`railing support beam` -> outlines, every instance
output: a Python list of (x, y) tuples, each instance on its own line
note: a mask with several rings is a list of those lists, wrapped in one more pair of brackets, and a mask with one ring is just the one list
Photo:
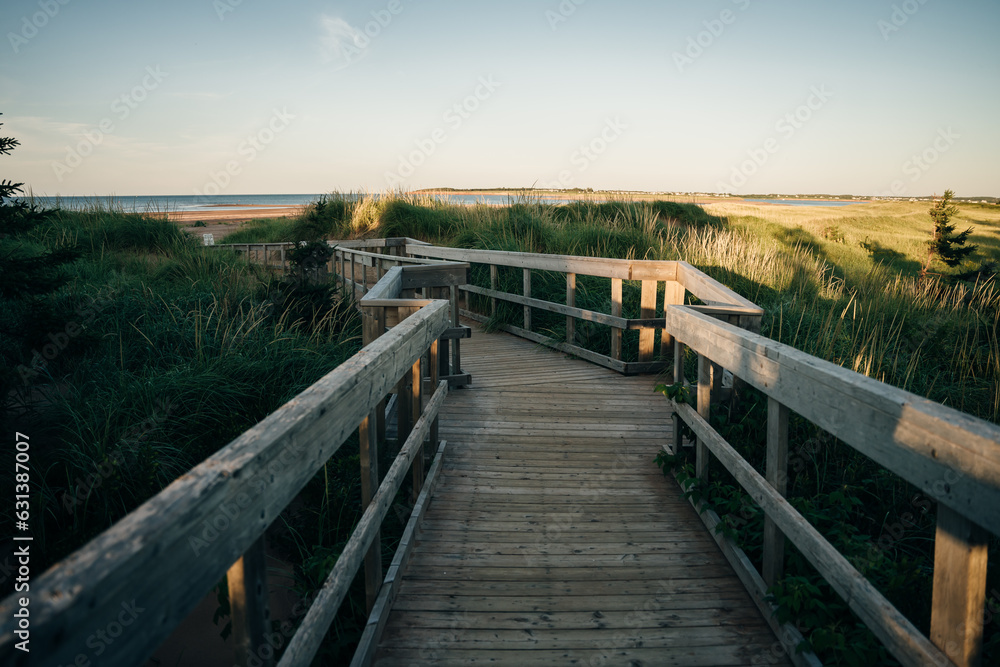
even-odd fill
[[(575, 273), (566, 273), (566, 305), (570, 307), (575, 307), (576, 287), (577, 277)], [(575, 319), (571, 316), (566, 316), (566, 342), (572, 344), (575, 339)]]
[[(642, 280), (641, 285), (640, 319), (655, 319), (656, 312), (657, 280)], [(648, 362), (653, 360), (655, 353), (655, 328), (642, 328), (639, 334), (639, 362)]]
[(271, 666), (273, 651), (268, 650), (266, 639), (270, 632), (270, 617), (268, 601), (267, 568), (264, 535), (261, 535), (237, 562), (228, 569), (227, 576), (236, 664), (242, 667)]
[[(767, 412), (767, 442), (766, 481), (779, 493), (784, 496), (787, 490), (788, 436), (789, 409), (776, 400), (769, 397)], [(783, 574), (784, 552), (785, 538), (774, 522), (769, 516), (765, 516), (763, 548), (762, 578), (768, 587), (774, 586)]]
[[(361, 423), (359, 427), (362, 509), (367, 508), (379, 486), (378, 457), (377, 410), (371, 412)], [(377, 598), (382, 579), (381, 550), (380, 536), (376, 535), (373, 545), (365, 555), (365, 565), (366, 609), (370, 613)]]
[[(616, 278), (611, 278), (611, 315), (617, 317), (622, 317), (622, 305), (623, 283), (622, 279)], [(611, 328), (611, 357), (615, 360), (621, 360), (622, 356), (622, 330), (618, 328)]]
[(939, 503), (935, 541), (935, 551), (930, 639), (940, 649), (959, 667), (977, 667), (982, 664), (983, 622), (986, 597), (986, 584), (988, 553), (988, 536), (979, 526), (945, 505)]

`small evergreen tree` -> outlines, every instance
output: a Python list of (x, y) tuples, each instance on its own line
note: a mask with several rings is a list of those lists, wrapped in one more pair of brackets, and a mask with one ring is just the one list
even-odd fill
[(976, 245), (966, 245), (969, 237), (973, 231), (972, 226), (960, 233), (955, 234), (955, 225), (951, 223), (951, 218), (958, 213), (958, 208), (951, 203), (954, 195), (953, 190), (946, 190), (942, 198), (928, 211), (934, 223), (932, 238), (928, 243), (928, 252), (926, 261), (921, 271), (921, 276), (927, 276), (932, 261), (936, 256), (949, 267), (956, 267), (967, 257), (978, 249)]
[[(62, 286), (68, 280), (63, 268), (81, 255), (78, 246), (62, 245), (46, 249), (45, 245), (30, 237), (31, 230), (46, 220), (52, 212), (17, 197), (24, 184), (5, 179), (0, 181), (0, 361), (0, 417), (3, 416), (11, 390), (23, 382), (15, 369), (29, 359), (31, 350), (46, 334), (65, 326), (65, 321), (44, 297)], [(12, 137), (0, 137), (0, 155), (7, 155), (21, 143)]]

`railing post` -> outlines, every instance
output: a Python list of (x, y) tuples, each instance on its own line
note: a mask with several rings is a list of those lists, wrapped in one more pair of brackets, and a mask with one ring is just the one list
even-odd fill
[[(712, 361), (704, 355), (699, 354), (698, 359), (697, 411), (703, 419), (710, 422), (710, 413), (712, 382)], [(708, 448), (699, 437), (696, 446), (696, 454), (695, 475), (703, 481), (707, 481), (709, 454)]]
[[(460, 312), (458, 298), (459, 291), (457, 286), (452, 285), (449, 289), (452, 306), (452, 326), (456, 327), (460, 326)], [(461, 361), (460, 340), (454, 339), (451, 346), (453, 374), (457, 375), (461, 373)]]
[[(765, 474), (767, 482), (781, 494), (785, 495), (787, 490), (788, 438), (789, 409), (774, 398), (769, 397), (767, 412), (767, 453)], [(770, 517), (765, 516), (763, 546), (762, 576), (767, 587), (774, 586), (783, 574), (783, 565), (785, 537)]]
[[(685, 381), (684, 366), (685, 346), (679, 340), (674, 343), (674, 385), (684, 386)], [(682, 447), (681, 426), (681, 419), (675, 411), (672, 417), (672, 430), (675, 455), (679, 453)]]
[(341, 271), (340, 271), (343, 289), (343, 298), (347, 298), (348, 291), (347, 278), (347, 271), (348, 251), (344, 250), (341, 254)]
[[(418, 420), (422, 412), (422, 368), (421, 361), (419, 357), (412, 366), (411, 375), (411, 398), (412, 402), (411, 415), (414, 424)], [(422, 486), (424, 475), (424, 465), (423, 446), (422, 443), (412, 465), (413, 482), (412, 501), (415, 504), (419, 496)]]
[(282, 244), (280, 248), (280, 259), (282, 271), (283, 275), (287, 273), (285, 244)]
[[(525, 297), (531, 297), (531, 270), (526, 268), (523, 271), (523, 291)], [(524, 323), (523, 328), (527, 331), (531, 331), (531, 307), (526, 305), (523, 307), (523, 317)]]
[(351, 272), (351, 290), (352, 300), (356, 300), (358, 298), (357, 293), (357, 283), (356, 272), (357, 262), (358, 256), (352, 253)]
[[(490, 281), (491, 289), (495, 292), (498, 288), (498, 266), (491, 264), (490, 267)], [(495, 316), (497, 308), (497, 301), (496, 297), (491, 297), (491, 316)]]
[(412, 399), (412, 368), (406, 371), (397, 385), (397, 446), (395, 452), (398, 453), (412, 429), (412, 426), (415, 420), (412, 411), (413, 404)]
[[(362, 512), (367, 508), (379, 485), (378, 460), (377, 411), (373, 411), (359, 424)], [(365, 565), (366, 610), (370, 613), (376, 601), (382, 581), (381, 548), (380, 534), (376, 534), (372, 546), (366, 554)]]
[[(622, 317), (622, 293), (623, 283), (622, 279), (616, 278), (612, 278), (611, 287), (611, 315), (617, 317)], [(612, 328), (611, 333), (611, 357), (615, 360), (621, 360), (622, 356), (622, 330), (618, 328)]]
[[(656, 304), (657, 280), (642, 280), (641, 286), (640, 319), (647, 319), (655, 317)], [(640, 330), (639, 341), (639, 362), (651, 362), (654, 357), (655, 328), (644, 327)]]
[[(666, 315), (667, 308), (672, 305), (683, 305), (685, 298), (685, 289), (682, 283), (675, 281), (666, 281), (664, 300), (664, 315)], [(669, 358), (673, 343), (673, 336), (664, 328), (661, 337), (661, 355), (664, 359)]]
[(986, 595), (986, 584), (988, 553), (988, 536), (984, 530), (951, 508), (938, 503), (935, 550), (930, 639), (959, 667), (978, 667), (982, 661), (983, 623)]
[(272, 651), (261, 650), (267, 645), (266, 638), (270, 633), (270, 615), (268, 605), (267, 571), (265, 545), (265, 538), (262, 534), (240, 559), (230, 567), (227, 573), (227, 583), (229, 594), (234, 645), (237, 665), (243, 667), (272, 664)]
[[(436, 390), (440, 376), (438, 363), (439, 347), (439, 340), (434, 340), (430, 346), (428, 356), (428, 369), (430, 378), (431, 396)], [(439, 418), (435, 417), (431, 425), (429, 438), (432, 452), (436, 452), (439, 441)]]
[[(576, 285), (576, 279), (577, 277), (575, 273), (567, 273), (566, 279), (567, 283), (566, 294), (566, 306), (575, 307)], [(566, 342), (573, 345), (575, 338), (575, 318), (572, 316), (566, 316)]]

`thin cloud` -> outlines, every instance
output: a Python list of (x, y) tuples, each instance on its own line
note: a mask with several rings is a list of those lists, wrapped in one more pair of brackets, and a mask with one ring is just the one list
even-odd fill
[(339, 68), (343, 68), (366, 55), (366, 43), (360, 30), (352, 26), (342, 18), (324, 15), (320, 19), (322, 34), (320, 41), (320, 50), (321, 58), (324, 64), (334, 64)]

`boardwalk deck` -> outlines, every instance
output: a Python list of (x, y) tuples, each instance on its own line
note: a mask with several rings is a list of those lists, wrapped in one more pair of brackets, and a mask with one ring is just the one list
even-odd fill
[(477, 333), (463, 345), (466, 370), (473, 374), (473, 387), (452, 392), (442, 412), (442, 437), (448, 441), (447, 457), (375, 658), (378, 665), (438, 664), (719, 665), (786, 664), (772, 633), (717, 546), (673, 481), (664, 478), (651, 461), (671, 433), (667, 402), (653, 392), (654, 377), (627, 377), (504, 334)]

